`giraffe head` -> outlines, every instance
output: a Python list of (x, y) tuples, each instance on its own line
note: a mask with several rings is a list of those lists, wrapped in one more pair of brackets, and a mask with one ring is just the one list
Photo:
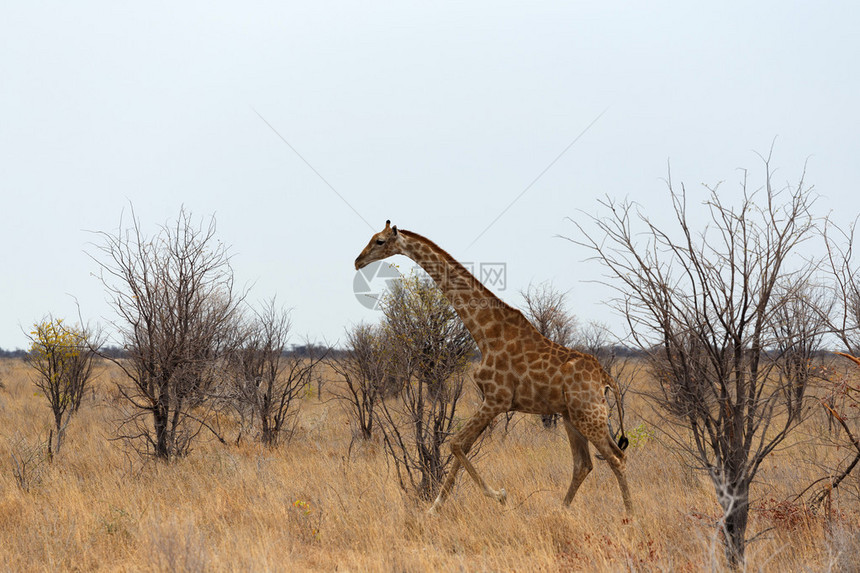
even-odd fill
[(384, 259), (395, 254), (402, 254), (401, 243), (401, 239), (402, 235), (398, 233), (397, 226), (390, 226), (390, 220), (388, 220), (384, 229), (380, 232), (373, 235), (368, 244), (362, 251), (355, 261), (355, 268), (358, 270), (373, 262)]

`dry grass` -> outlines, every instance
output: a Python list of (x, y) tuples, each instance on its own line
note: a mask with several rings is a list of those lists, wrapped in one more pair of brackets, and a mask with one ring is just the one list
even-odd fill
[[(403, 493), (379, 443), (350, 445), (353, 434), (339, 405), (308, 396), (303, 402), (298, 433), (291, 443), (272, 451), (249, 442), (226, 447), (213, 440), (199, 440), (190, 457), (168, 465), (145, 462), (111, 440), (117, 412), (110, 368), (101, 370), (93, 391), (69, 427), (64, 451), (52, 462), (33, 466), (29, 491), (20, 488), (13, 472), (12, 455), (39, 454), (50, 423), (48, 406), (35, 393), (26, 366), (15, 360), (0, 363), (0, 475), (0, 570), (223, 571), (337, 570), (342, 571), (694, 571), (723, 569), (722, 550), (712, 525), (719, 513), (710, 483), (685, 467), (675, 455), (653, 438), (629, 450), (628, 472), (637, 516), (627, 521), (616, 482), (605, 464), (599, 460), (569, 509), (560, 505), (570, 478), (570, 457), (563, 430), (544, 431), (536, 417), (519, 417), (507, 435), (498, 423), (485, 443), (479, 468), (493, 486), (505, 486), (510, 499), (506, 508), (485, 499), (464, 473), (441, 515), (429, 518), (425, 506)], [(854, 497), (846, 499), (833, 522), (805, 514), (800, 507), (778, 504), (819, 476), (819, 470), (805, 460), (824, 455), (806, 440), (773, 456), (751, 494), (761, 508), (752, 512), (750, 535), (768, 530), (748, 550), (748, 569), (771, 571), (857, 570), (860, 547), (860, 510)], [(628, 407), (628, 428), (645, 422), (647, 407), (632, 400)], [(475, 406), (474, 397), (466, 402), (467, 410)]]

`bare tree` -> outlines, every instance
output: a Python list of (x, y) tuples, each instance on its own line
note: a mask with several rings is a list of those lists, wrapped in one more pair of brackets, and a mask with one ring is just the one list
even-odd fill
[(538, 330), (542, 334), (552, 341), (570, 348), (575, 341), (578, 322), (575, 316), (569, 312), (567, 302), (567, 293), (556, 289), (551, 282), (545, 282), (538, 285), (529, 284), (527, 289), (519, 291), (525, 303), (524, 311), (526, 316)]
[(47, 465), (52, 459), (50, 438), (44, 443), (40, 439), (34, 442), (28, 441), (17, 432), (15, 438), (10, 445), (10, 457), (12, 474), (17, 484), (23, 491), (28, 492), (42, 483), (43, 476)]
[(334, 395), (345, 405), (362, 439), (368, 440), (372, 437), (378, 402), (384, 398), (387, 383), (393, 376), (391, 372), (390, 352), (386, 347), (386, 338), (382, 327), (360, 324), (347, 331), (347, 347), (344, 355), (330, 360), (329, 364), (343, 382), (344, 386), (334, 391)]
[[(577, 321), (575, 316), (568, 311), (566, 298), (567, 294), (556, 289), (551, 282), (544, 282), (538, 285), (529, 284), (527, 289), (519, 291), (526, 305), (523, 309), (526, 316), (542, 335), (563, 346), (572, 347), (577, 329)], [(540, 416), (544, 427), (548, 429), (556, 426), (561, 414), (545, 414)], [(509, 411), (506, 415), (508, 423), (514, 413)]]
[(259, 423), (259, 434), (261, 442), (270, 447), (276, 447), (285, 435), (288, 439), (292, 434), (298, 410), (296, 401), (308, 387), (319, 364), (325, 356), (325, 352), (316, 352), (314, 345), (305, 345), (311, 349), (309, 356), (287, 355), (287, 347), (291, 325), (288, 312), (278, 308), (273, 299), (265, 304), (260, 311), (254, 311), (254, 318), (246, 325), (243, 343), (233, 352), (232, 361), (235, 374), (234, 382), (235, 398), (239, 404), (250, 409), (252, 422)]
[(99, 345), (99, 336), (90, 329), (76, 326), (67, 326), (62, 320), (49, 317), (34, 325), (34, 330), (27, 336), (30, 340), (30, 350), (27, 357), (27, 363), (38, 372), (34, 383), (48, 401), (54, 418), (55, 440), (52, 444), (49, 437), (49, 452), (53, 444), (54, 452), (59, 453), (67, 426), (73, 414), (78, 411), (84, 393), (91, 378), (96, 349)]
[(402, 487), (417, 493), (423, 499), (433, 499), (452, 459), (451, 453), (443, 453), (442, 446), (453, 431), (457, 422), (456, 412), (462, 395), (466, 371), (475, 349), (471, 336), (442, 292), (429, 280), (413, 276), (399, 280), (382, 301), (384, 336), (389, 337), (389, 366), (401, 379), (398, 398), (381, 401), (379, 423), (388, 455), (394, 460)]
[(704, 203), (710, 216), (710, 225), (693, 224), (688, 218), (686, 189), (676, 190), (669, 179), (669, 195), (678, 227), (671, 231), (659, 227), (632, 203), (602, 202), (613, 214), (593, 220), (597, 228), (582, 241), (607, 268), (618, 296), (613, 303), (627, 318), (631, 338), (646, 352), (659, 389), (655, 396), (676, 435), (677, 443), (689, 452), (711, 479), (724, 514), (720, 524), (728, 562), (735, 568), (743, 564), (749, 508), (749, 488), (765, 458), (779, 445), (800, 420), (812, 356), (822, 337), (810, 291), (813, 265), (802, 260), (796, 252), (798, 245), (814, 235), (815, 227), (810, 209), (813, 199), (803, 180), (778, 190), (773, 188), (769, 158), (763, 160), (765, 177), (761, 190), (751, 191), (744, 170), (741, 185), (741, 204), (734, 208), (722, 201), (718, 187), (711, 187)]
[[(823, 444), (832, 448), (839, 458), (838, 463), (823, 466), (824, 476), (806, 488), (813, 492), (812, 501), (815, 505), (828, 500), (860, 464), (860, 402), (857, 398), (859, 372), (854, 363), (846, 372), (840, 359), (835, 368), (828, 370), (819, 399), (827, 418), (829, 432), (819, 434)], [(822, 313), (828, 324), (830, 330), (844, 353), (839, 353), (855, 362), (860, 354), (860, 268), (854, 255), (854, 246), (857, 219), (845, 231), (829, 220), (824, 227), (824, 237), (827, 254), (825, 267), (829, 280), (831, 305)], [(814, 489), (822, 481), (824, 486)]]
[(857, 227), (856, 219), (845, 231), (830, 221), (826, 223), (824, 231), (825, 244), (827, 251), (826, 266), (831, 282), (833, 305), (827, 316), (831, 329), (843, 347), (846, 353), (855, 356), (860, 355), (860, 265), (856, 260), (854, 251), (855, 235)]
[(610, 366), (614, 365), (617, 358), (614, 346), (617, 342), (606, 324), (596, 321), (591, 321), (584, 326), (578, 329), (576, 339), (572, 346), (574, 349), (594, 356), (598, 358), (602, 366), (611, 372)]
[(114, 324), (128, 357), (121, 359), (105, 356), (125, 372), (131, 384), (121, 384), (119, 390), (130, 407), (120, 427), (120, 436), (140, 445), (139, 451), (164, 459), (187, 453), (193, 438), (204, 428), (212, 429), (207, 420), (207, 401), (211, 389), (223, 372), (223, 360), (237, 340), (236, 330), (243, 296), (235, 291), (228, 249), (216, 239), (214, 217), (206, 224), (195, 224), (190, 213), (182, 209), (175, 222), (161, 227), (153, 237), (146, 237), (132, 211), (132, 225), (125, 229), (122, 224), (116, 234), (98, 232), (101, 242), (97, 247), (106, 260), (96, 260), (101, 268), (100, 279), (118, 316)]

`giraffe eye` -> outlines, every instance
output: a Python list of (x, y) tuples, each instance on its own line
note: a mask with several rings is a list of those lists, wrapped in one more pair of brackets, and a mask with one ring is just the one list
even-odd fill
[(381, 245), (385, 243), (385, 240), (381, 239), (377, 239), (376, 242), (377, 245)]

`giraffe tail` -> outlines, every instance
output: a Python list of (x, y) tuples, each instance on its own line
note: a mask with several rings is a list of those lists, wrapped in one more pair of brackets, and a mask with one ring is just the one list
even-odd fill
[(606, 373), (607, 385), (614, 393), (619, 416), (620, 432), (620, 436), (617, 441), (618, 447), (623, 451), (628, 447), (629, 441), (625, 434), (623, 418), (624, 418), (624, 411), (620, 392), (616, 380), (610, 374)]

